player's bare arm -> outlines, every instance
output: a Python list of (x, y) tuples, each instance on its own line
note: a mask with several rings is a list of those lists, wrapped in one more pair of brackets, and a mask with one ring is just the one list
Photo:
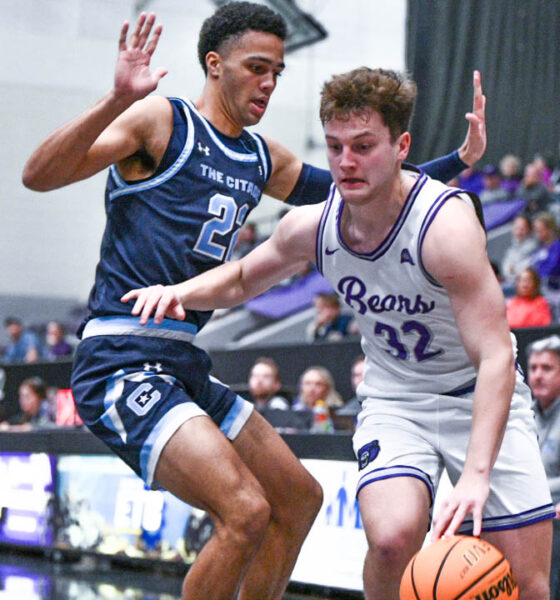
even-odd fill
[(212, 310), (218, 308), (226, 308), (240, 304), (262, 293), (283, 279), (296, 273), (309, 261), (315, 261), (315, 246), (316, 234), (323, 207), (323, 204), (296, 208), (291, 211), (281, 220), (272, 236), (266, 241), (240, 260), (226, 263), (194, 278), (176, 285), (166, 286), (159, 285), (133, 290), (124, 295), (121, 300), (125, 302), (135, 299), (135, 303), (131, 311), (133, 315), (140, 315), (140, 322), (145, 325), (152, 314), (157, 325), (166, 317), (183, 320), (185, 316), (185, 309), (202, 310)]
[(301, 160), (281, 144), (269, 138), (265, 138), (271, 157), (272, 165), (272, 172), (263, 192), (279, 200), (285, 200), (293, 190), (300, 175), (303, 164)]
[(487, 258), (484, 232), (475, 215), (474, 209), (461, 199), (452, 198), (442, 207), (427, 234), (423, 249), (423, 261), (428, 271), (448, 292), (457, 325), (465, 348), (477, 371), (470, 440), (463, 472), (457, 484), (434, 519), (434, 537), (454, 533), (465, 517), (472, 513), (474, 535), (480, 535), (482, 523), (482, 510), (489, 493), (490, 472), (499, 451), (507, 420), (515, 381), (515, 367), (511, 340), (505, 316), (505, 303), (501, 289)]
[(54, 132), (43, 142), (26, 163), (23, 175), (24, 185), (38, 191), (51, 190), (88, 177), (110, 165), (132, 155), (140, 149), (157, 150), (163, 143), (158, 139), (154, 141), (152, 132), (161, 119), (165, 120), (165, 99), (147, 99), (135, 104), (156, 89), (159, 81), (166, 73), (166, 69), (158, 68), (152, 73), (150, 69), (150, 60), (156, 48), (162, 30), (161, 25), (154, 27), (155, 15), (146, 16), (143, 12), (132, 34), (128, 40), (128, 22), (122, 26), (119, 41), (119, 50), (113, 88), (109, 91), (92, 107)]
[(485, 116), (485, 112), (486, 98), (482, 92), (481, 76), (479, 71), (475, 70), (473, 73), (473, 104), (472, 111), (466, 114), (465, 118), (469, 121), (469, 125), (466, 137), (458, 151), (460, 159), (467, 165), (472, 166), (484, 155), (487, 144), (487, 138)]

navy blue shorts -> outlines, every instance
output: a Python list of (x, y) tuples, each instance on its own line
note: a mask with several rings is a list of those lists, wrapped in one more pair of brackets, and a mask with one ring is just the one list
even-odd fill
[[(196, 416), (208, 415), (229, 439), (235, 439), (252, 412), (252, 405), (210, 375), (211, 361), (206, 353), (189, 342), (167, 337), (165, 326), (139, 326), (135, 317), (115, 318), (109, 317), (88, 322), (83, 339), (77, 348), (72, 375), (72, 387), (78, 412), (88, 428), (126, 462), (148, 485), (152, 486), (156, 465), (164, 445), (183, 423)], [(110, 335), (102, 333), (118, 330), (113, 326), (117, 322), (127, 321), (139, 328), (140, 336), (133, 333)], [(93, 335), (87, 335), (89, 323), (93, 324)], [(101, 321), (101, 332), (94, 328)]]

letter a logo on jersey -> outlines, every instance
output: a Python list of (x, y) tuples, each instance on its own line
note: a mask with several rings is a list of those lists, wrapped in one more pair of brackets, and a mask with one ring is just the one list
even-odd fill
[(411, 265), (415, 265), (415, 264), (410, 253), (408, 249), (403, 249), (401, 253), (400, 263), (410, 263)]

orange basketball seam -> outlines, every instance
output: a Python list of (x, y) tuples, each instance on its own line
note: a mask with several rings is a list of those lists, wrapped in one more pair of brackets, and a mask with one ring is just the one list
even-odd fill
[(412, 560), (412, 562), (410, 572), (410, 576), (413, 590), (416, 597), (416, 600), (421, 600), (417, 590), (416, 587), (414, 577), (414, 567), (416, 560), (417, 555), (415, 555)]
[(433, 597), (433, 600), (437, 600), (437, 587), (439, 580), (440, 576), (446, 561), (449, 556), (454, 548), (464, 539), (460, 537), (449, 549), (443, 558), (439, 567), (437, 574), (435, 578), (432, 597)]
[(506, 560), (503, 555), (500, 560), (489, 568), (474, 581), (473, 581), (469, 587), (462, 591), (460, 595), (453, 600), (458, 600), (462, 597), (467, 593), (489, 573), (497, 567)]

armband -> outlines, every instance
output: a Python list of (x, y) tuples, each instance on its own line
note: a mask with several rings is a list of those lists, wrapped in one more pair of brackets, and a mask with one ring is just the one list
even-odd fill
[(299, 177), (294, 188), (284, 202), (296, 206), (319, 203), (327, 199), (332, 180), (331, 174), (328, 170), (317, 168), (303, 162), (303, 165)]
[(445, 183), (456, 177), (464, 170), (469, 167), (461, 159), (457, 150), (450, 154), (419, 165), (419, 167), (427, 173), (431, 178), (436, 179)]

